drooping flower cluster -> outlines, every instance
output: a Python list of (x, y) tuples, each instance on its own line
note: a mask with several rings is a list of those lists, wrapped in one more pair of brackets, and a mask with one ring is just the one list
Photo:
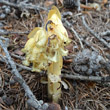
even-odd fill
[[(46, 24), (45, 27), (36, 27), (28, 36), (29, 39), (26, 44), (24, 48), (25, 49), (22, 49), (25, 54), (26, 54), (26, 58), (24, 62), (23, 61), (24, 65), (25, 65), (29, 66), (31, 62), (33, 65), (33, 71), (41, 72), (39, 71), (43, 70), (47, 70), (49, 65), (53, 62), (58, 62), (60, 60), (62, 60), (61, 56), (66, 56), (68, 53), (68, 51), (63, 48), (66, 46), (69, 42), (70, 44), (70, 38), (69, 40), (67, 32), (63, 25), (61, 21), (61, 16), (59, 10), (54, 6), (53, 6), (48, 15), (48, 19)], [(62, 68), (62, 61), (61, 61), (60, 68)]]

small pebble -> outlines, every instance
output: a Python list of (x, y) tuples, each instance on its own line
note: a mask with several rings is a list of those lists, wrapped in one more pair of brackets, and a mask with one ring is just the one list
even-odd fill
[(5, 10), (4, 10), (6, 14), (9, 14), (11, 12), (10, 8), (5, 8)]
[(2, 13), (0, 15), (0, 19), (4, 19), (6, 16), (6, 14)]

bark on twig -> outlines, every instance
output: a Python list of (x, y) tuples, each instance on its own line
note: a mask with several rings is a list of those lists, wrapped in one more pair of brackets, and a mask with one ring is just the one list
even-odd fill
[[(73, 80), (95, 81), (95, 82), (110, 82), (110, 77), (107, 76), (107, 77), (101, 77), (101, 76), (82, 76), (82, 75), (63, 74), (63, 73), (61, 75), (62, 78), (72, 79)], [(17, 63), (15, 63), (17, 67), (18, 66), (20, 68), (28, 71), (32, 71), (32, 69), (30, 67), (24, 66), (25, 65), (17, 64)], [(1, 62), (4, 62), (3, 60), (0, 60)], [(6, 62), (5, 62), (6, 63)], [(64, 70), (63, 71), (64, 71)]]
[(73, 75), (69, 74), (71, 75), (67, 74), (62, 74), (61, 76), (64, 78), (76, 80), (81, 80), (90, 81), (103, 82), (110, 82), (110, 77), (109, 76), (107, 77), (93, 76), (87, 76), (77, 75)]
[(81, 9), (80, 4), (80, 0), (77, 0), (78, 5), (78, 9), (76, 10), (80, 11)]
[(101, 36), (110, 36), (110, 30), (102, 33), (101, 32)]
[(98, 35), (89, 27), (85, 21), (85, 20), (84, 16), (82, 16), (82, 20), (83, 24), (89, 32), (101, 42), (108, 48), (110, 49), (110, 45), (103, 39)]
[(23, 32), (17, 31), (19, 32), (7, 31), (3, 30), (5, 31), (3, 32), (0, 31), (0, 35), (4, 35), (13, 34), (29, 34), (29, 32), (27, 31)]
[(5, 62), (7, 64), (8, 64), (7, 59), (6, 61), (6, 57), (5, 59), (4, 56), (0, 54), (0, 59), (1, 57), (0, 61)]
[(21, 60), (24, 60), (25, 58), (21, 56), (11, 53), (10, 54), (11, 56), (17, 58)]
[[(41, 105), (38, 100), (36, 98), (30, 89), (29, 86), (26, 84), (25, 80), (22, 77), (16, 68), (16, 66), (13, 60), (12, 59), (7, 49), (7, 45), (5, 45), (6, 43), (3, 43), (3, 41), (2, 40), (5, 40), (6, 42), (9, 42), (9, 39), (8, 38), (4, 38), (0, 36), (0, 44), (3, 49), (6, 55), (7, 61), (8, 61), (12, 69), (12, 74), (19, 79), (17, 81), (20, 83), (24, 90), (25, 90), (26, 95), (29, 99), (31, 99), (31, 100), (36, 102), (36, 106), (38, 110), (41, 107)], [(22, 83), (19, 82), (20, 80)], [(3, 39), (1, 40), (1, 39)]]
[(19, 4), (12, 3), (4, 0), (0, 0), (0, 3), (6, 5), (16, 8), (20, 9), (22, 12), (23, 9), (27, 9), (30, 10), (28, 9), (33, 10), (43, 10), (47, 11), (47, 9), (43, 7), (31, 4), (28, 4), (24, 2), (20, 2)]
[(91, 43), (84, 39), (81, 39), (83, 43), (84, 43), (93, 50), (97, 52), (98, 52), (97, 48), (94, 47)]
[(71, 23), (70, 23), (65, 19), (63, 19), (66, 24), (65, 26), (74, 33), (77, 39), (78, 39), (82, 49), (84, 48), (83, 44), (78, 34), (77, 33), (72, 27)]

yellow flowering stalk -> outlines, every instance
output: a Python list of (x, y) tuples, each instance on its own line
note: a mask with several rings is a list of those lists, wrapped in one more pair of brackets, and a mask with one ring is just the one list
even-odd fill
[(63, 25), (61, 21), (61, 15), (58, 9), (54, 6), (53, 6), (48, 15), (48, 19), (46, 24), (45, 27), (38, 27), (33, 30), (28, 36), (29, 39), (26, 44), (23, 50), (23, 51), (26, 55), (26, 58), (24, 62), (23, 63), (28, 66), (31, 62), (33, 65), (33, 71), (35, 71), (39, 72), (43, 70), (47, 70), (48, 78), (48, 94), (49, 98), (51, 98), (54, 102), (58, 102), (59, 99), (61, 95), (61, 70), (63, 62), (62, 57), (62, 56), (66, 56), (68, 53), (68, 51), (64, 49), (65, 46), (69, 43), (70, 43), (67, 32)]

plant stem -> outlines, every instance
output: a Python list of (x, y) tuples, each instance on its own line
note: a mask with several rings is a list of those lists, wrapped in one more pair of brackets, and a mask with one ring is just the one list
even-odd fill
[(60, 55), (59, 58), (58, 62), (54, 62), (49, 66), (48, 71), (48, 96), (50, 100), (51, 98), (53, 102), (58, 102), (60, 97), (61, 97), (61, 74), (62, 62), (62, 58)]

